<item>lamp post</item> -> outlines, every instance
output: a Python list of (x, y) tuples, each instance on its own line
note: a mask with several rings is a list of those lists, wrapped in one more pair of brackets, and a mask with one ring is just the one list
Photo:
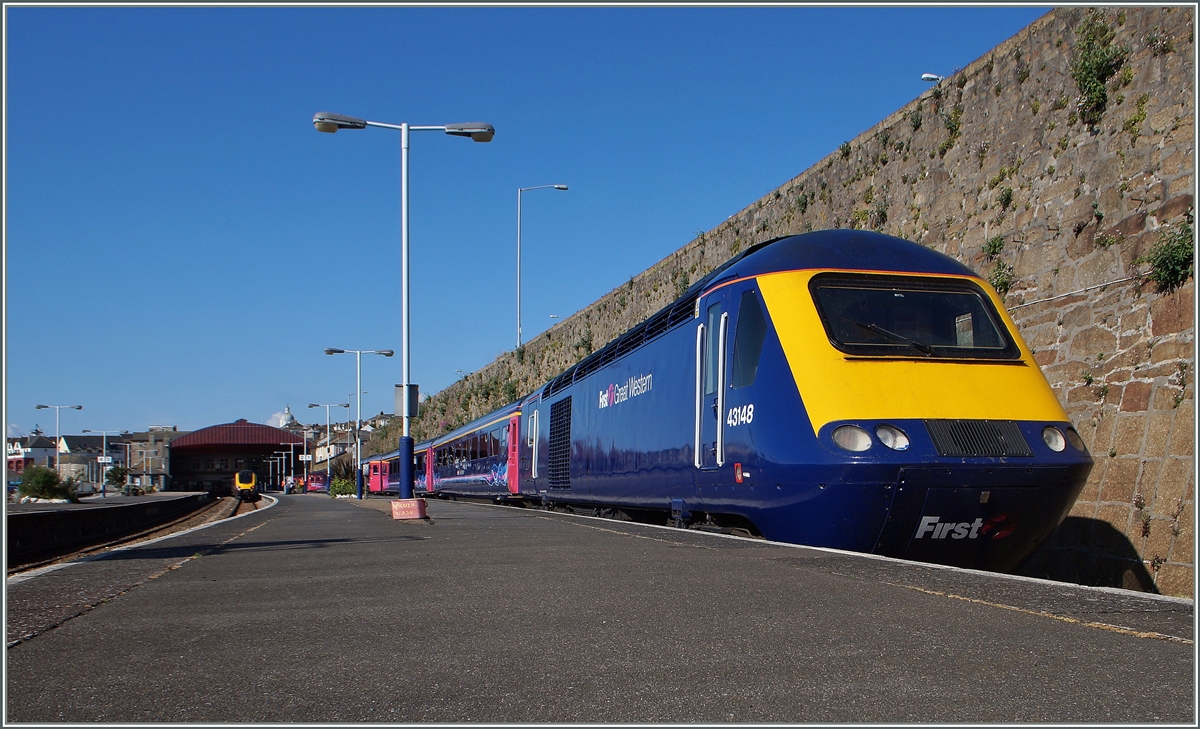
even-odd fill
[(278, 460), (278, 483), (280, 492), (284, 491), (285, 477), (285, 467), (290, 450), (289, 448), (289, 452), (281, 451), (282, 450), (273, 451), (273, 459)]
[(400, 482), (400, 499), (411, 499), (413, 495), (413, 440), (410, 434), (411, 405), (414, 398), (410, 397), (410, 345), (409, 308), (410, 294), (409, 275), (408, 153), (410, 131), (444, 131), (447, 135), (468, 137), (477, 142), (490, 142), (496, 132), (491, 124), (478, 122), (427, 126), (413, 126), (406, 123), (395, 125), (319, 111), (312, 119), (314, 126), (318, 132), (334, 133), (340, 129), (364, 129), (369, 126), (398, 130), (401, 134), (401, 178), (402, 336), (402, 376), (403, 434), (399, 440)]
[(59, 430), (60, 414), (61, 409), (65, 408), (78, 410), (82, 410), (82, 405), (51, 405), (37, 404), (34, 409), (43, 409), (54, 408), (56, 411), (56, 435), (55, 444), (56, 448), (55, 465), (55, 472), (61, 476), (60, 462), (61, 446), (61, 438)]
[(308, 490), (310, 460), (308, 450), (309, 435), (312, 431), (306, 427), (303, 431), (304, 437), (304, 449), (303, 460), (305, 464), (304, 487), (305, 494)]
[[(119, 433), (125, 435), (129, 434), (128, 430), (117, 431), (101, 430), (94, 430), (84, 429), (82, 433), (102, 433), (102, 456), (109, 459), (107, 448), (107, 433)], [(101, 477), (102, 489), (102, 498), (106, 498), (106, 489), (107, 473), (110, 469), (106, 467), (102, 469)], [(111, 462), (111, 460), (105, 462), (106, 464)]]
[(326, 469), (327, 489), (331, 489), (332, 485), (331, 458), (330, 456), (332, 441), (329, 410), (332, 407), (344, 407), (349, 408), (349, 402), (342, 404), (323, 404), (309, 403), (308, 408), (325, 407), (327, 412), (326, 431), (325, 430), (326, 442)]
[(361, 440), (360, 436), (361, 426), (361, 354), (365, 353), (381, 355), (387, 357), (391, 357), (395, 354), (393, 350), (351, 350), (332, 348), (325, 348), (325, 355), (333, 355), (343, 353), (354, 353), (356, 357), (356, 395), (357, 401), (355, 439), (355, 447), (356, 497), (361, 500), (363, 496), (362, 472), (361, 463)]
[(564, 191), (568, 190), (568, 186), (564, 184), (544, 185), (522, 188), (518, 188), (517, 223), (517, 248), (516, 271), (516, 303), (517, 325), (517, 347), (521, 348), (522, 342), (521, 309), (521, 241), (522, 217), (521, 194), (525, 191), (550, 188)]

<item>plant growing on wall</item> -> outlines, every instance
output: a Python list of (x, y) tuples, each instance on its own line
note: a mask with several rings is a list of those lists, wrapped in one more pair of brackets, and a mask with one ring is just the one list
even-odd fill
[(1006, 295), (1015, 281), (1013, 273), (1013, 266), (1001, 260), (997, 260), (996, 265), (992, 273), (988, 276), (988, 281), (998, 293), (1002, 296)]
[(961, 131), (963, 110), (962, 106), (955, 106), (951, 111), (943, 116), (943, 125), (948, 132), (948, 136), (939, 146), (937, 151), (939, 156), (944, 156), (947, 151), (954, 146), (961, 135)]
[(1106, 84), (1123, 66), (1130, 52), (1128, 47), (1112, 45), (1116, 32), (1105, 22), (1101, 10), (1091, 10), (1076, 30), (1077, 45), (1069, 66), (1072, 77), (1080, 93), (1077, 108), (1079, 118), (1085, 123), (1093, 127), (1099, 121), (1106, 108), (1108, 98)]
[(1184, 284), (1188, 279), (1193, 277), (1194, 259), (1194, 246), (1193, 213), (1189, 210), (1183, 223), (1173, 226), (1166, 226), (1160, 231), (1158, 243), (1145, 254), (1134, 261), (1135, 264), (1150, 264), (1151, 270), (1144, 276), (1155, 283), (1159, 292), (1172, 292)]
[(986, 261), (991, 261), (997, 258), (1004, 249), (1004, 239), (1002, 235), (997, 235), (987, 240), (982, 248)]

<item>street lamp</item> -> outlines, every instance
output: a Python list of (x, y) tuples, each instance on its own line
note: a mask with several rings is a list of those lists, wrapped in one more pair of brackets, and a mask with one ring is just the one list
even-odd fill
[(340, 129), (363, 129), (369, 126), (398, 130), (401, 134), (401, 224), (402, 288), (402, 377), (403, 433), (399, 441), (400, 481), (400, 499), (413, 498), (413, 441), (409, 431), (413, 396), (410, 396), (410, 388), (409, 261), (408, 168), (409, 131), (444, 131), (447, 135), (468, 137), (477, 142), (490, 142), (496, 132), (491, 124), (478, 122), (428, 126), (411, 126), (407, 123), (395, 125), (319, 111), (312, 119), (314, 126), (318, 132), (334, 133)]
[(326, 470), (327, 488), (331, 489), (332, 483), (331, 459), (330, 455), (332, 440), (330, 422), (330, 407), (350, 407), (349, 402), (342, 404), (323, 404), (309, 403), (308, 408), (325, 407), (327, 412), (326, 439)]
[(290, 452), (290, 448), (288, 452), (282, 451), (273, 451), (273, 460), (278, 461), (278, 485), (281, 492), (285, 490), (285, 466)]
[(324, 351), (326, 355), (332, 355), (351, 352), (356, 354), (356, 391), (357, 405), (355, 438), (356, 490), (357, 498), (361, 500), (363, 495), (361, 460), (361, 441), (360, 437), (361, 423), (361, 354), (365, 353), (381, 355), (387, 357), (391, 357), (395, 354), (393, 350), (349, 350), (333, 348), (326, 348)]
[(557, 185), (544, 185), (522, 188), (518, 188), (517, 223), (517, 257), (516, 268), (517, 272), (516, 283), (517, 347), (520, 348), (522, 344), (521, 307), (521, 213), (521, 195), (524, 191), (540, 189), (553, 189), (565, 191), (569, 188), (564, 183)]
[[(107, 433), (119, 433), (123, 435), (127, 435), (131, 432), (127, 430), (117, 431), (84, 429), (82, 433), (102, 433), (102, 457), (108, 459), (105, 463), (111, 463), (111, 459), (108, 454), (107, 447)], [(109, 468), (104, 468), (101, 475), (102, 491), (102, 498), (106, 498), (106, 479)]]
[(64, 408), (71, 409), (82, 410), (82, 405), (51, 405), (37, 404), (34, 409), (43, 409), (54, 408), (56, 411), (56, 436), (55, 443), (56, 447), (55, 466), (56, 473), (61, 476), (60, 462), (61, 444), (59, 429), (60, 414), (60, 410)]
[(938, 83), (945, 79), (944, 77), (936, 74), (930, 73), (925, 73), (921, 75), (921, 80), (928, 82)]

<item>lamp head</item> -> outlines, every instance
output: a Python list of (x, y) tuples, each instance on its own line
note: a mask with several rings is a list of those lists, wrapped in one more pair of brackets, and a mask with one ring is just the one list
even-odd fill
[(316, 130), (320, 132), (333, 133), (340, 129), (362, 129), (366, 128), (367, 124), (366, 120), (339, 114), (327, 112), (319, 112), (313, 116), (313, 123)]
[(448, 135), (470, 137), (473, 141), (480, 142), (489, 142), (493, 139), (495, 132), (494, 128), (491, 124), (479, 122), (467, 122), (469, 123), (447, 124), (444, 129)]
[(389, 349), (387, 350), (382, 350), (377, 353), (381, 354), (386, 357), (391, 357), (394, 355), (394, 351)]
[(327, 355), (331, 355), (346, 352), (342, 349), (330, 348), (326, 348), (323, 352)]
[(35, 404), (35, 409), (47, 409), (51, 406), (40, 404), (36, 405)]
[(566, 185), (553, 185), (554, 189), (559, 190), (564, 190), (562, 191), (568, 190), (568, 186)]
[(922, 81), (933, 82), (940, 82), (944, 78), (936, 74), (930, 73), (924, 73), (921, 77)]
[(320, 407), (320, 405), (314, 403), (310, 403), (308, 406), (308, 408), (313, 408)]

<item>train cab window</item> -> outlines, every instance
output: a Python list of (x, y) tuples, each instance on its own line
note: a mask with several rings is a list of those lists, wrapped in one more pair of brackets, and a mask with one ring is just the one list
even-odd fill
[(830, 342), (839, 350), (852, 355), (972, 359), (1018, 359), (1020, 352), (990, 300), (976, 284), (968, 280), (875, 276), (845, 276), (835, 275), (814, 276), (809, 287)]
[(745, 291), (741, 297), (734, 341), (732, 379), (731, 386), (736, 388), (752, 385), (755, 379), (761, 354), (767, 331), (767, 323), (756, 291)]
[(716, 390), (719, 377), (719, 352), (718, 339), (720, 331), (720, 325), (723, 306), (719, 301), (708, 307), (705, 337), (705, 368), (704, 377), (705, 385), (704, 389), (705, 395), (712, 395)]

